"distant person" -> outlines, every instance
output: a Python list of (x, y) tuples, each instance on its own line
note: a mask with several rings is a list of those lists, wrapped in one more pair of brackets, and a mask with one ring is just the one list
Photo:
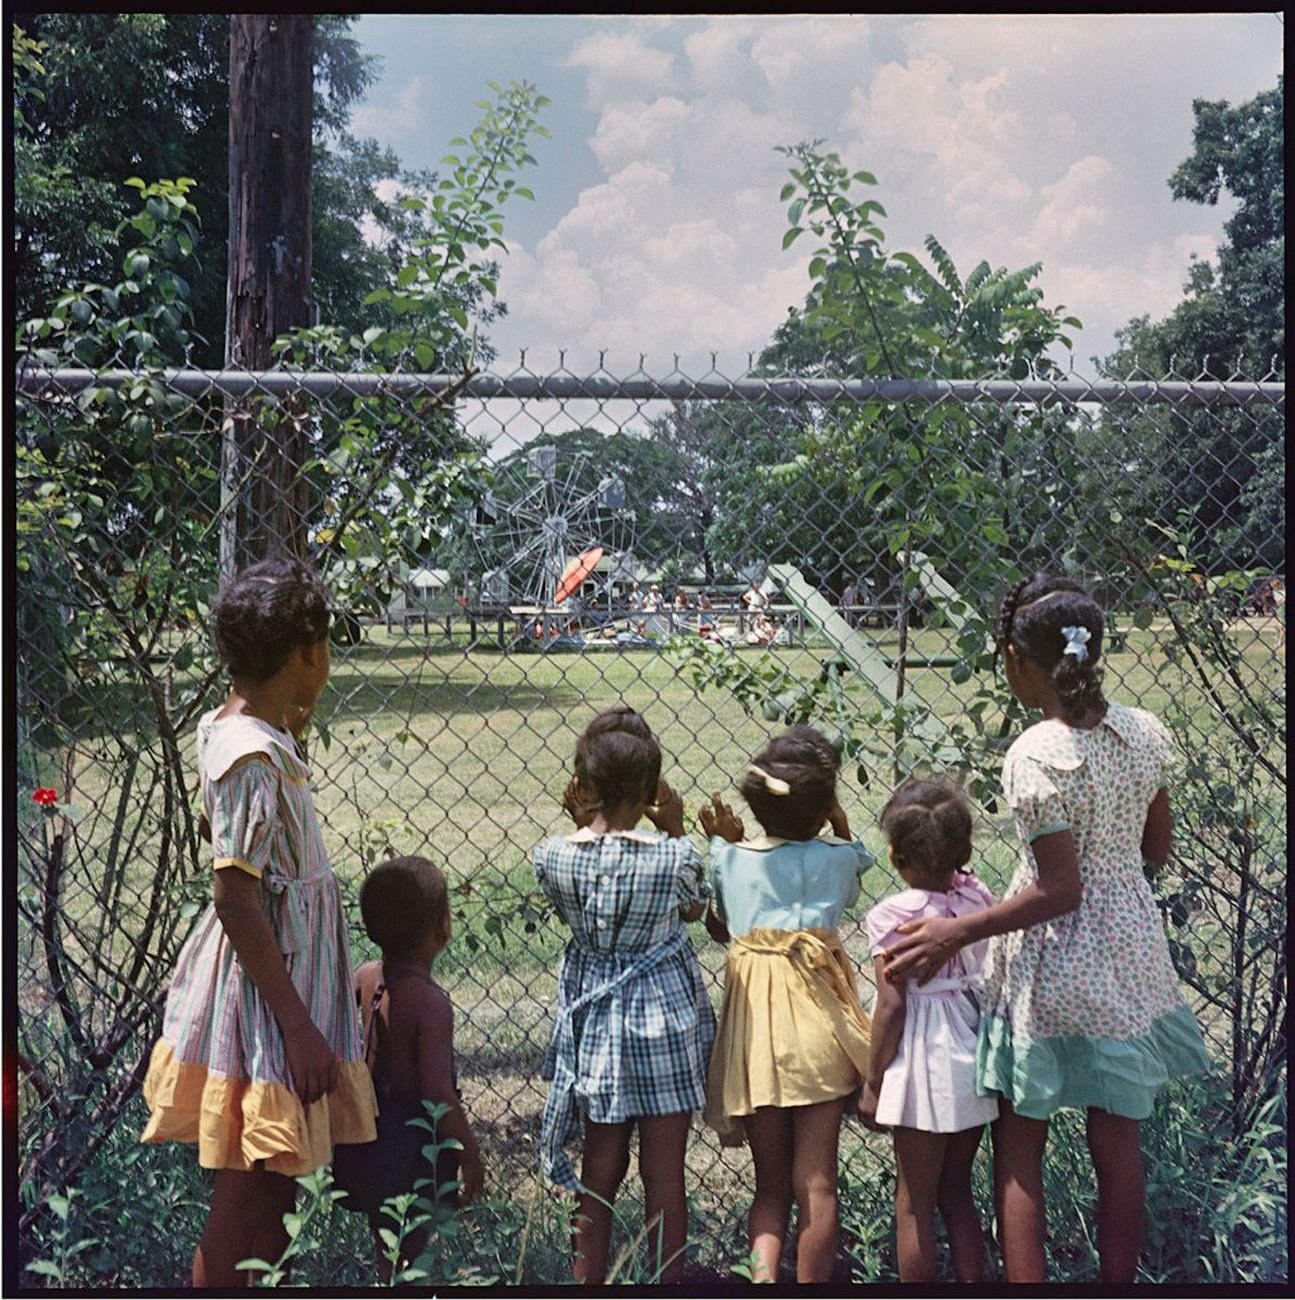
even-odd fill
[(1050, 1117), (1061, 1108), (1086, 1111), (1086, 1138), (1097, 1181), (1096, 1237), (1102, 1284), (1127, 1285), (1136, 1273), (1145, 1213), (1145, 1173), (1139, 1142), (1140, 1122), (1151, 1115), (1157, 1090), (1170, 1079), (1207, 1070), (1210, 1063), (1195, 1018), (1183, 998), (1148, 873), (1163, 865), (1170, 851), (1172, 820), (1167, 784), (1177, 756), (1173, 740), (1154, 714), (1106, 700), (1101, 690), (1104, 612), (1075, 580), (1038, 573), (1013, 585), (1002, 600), (993, 635), (1011, 691), (1021, 704), (1044, 715), (1016, 739), (1005, 757), (1001, 782), (1023, 843), (1021, 861), (1002, 902), (982, 910), (909, 922), (898, 928), (907, 936), (882, 952), (889, 981), (929, 981), (963, 948), (989, 938), (977, 1056), (977, 1090), (1000, 1097), (994, 1133), (994, 1174), (1004, 1269), (1008, 1283), (1046, 1281), (1046, 1235), (1043, 1164)]
[[(365, 1020), (365, 1053), (380, 1107), (377, 1142), (335, 1148), (334, 1181), (349, 1194), (343, 1206), (367, 1214), (377, 1249), (379, 1278), (387, 1285), (392, 1270), (378, 1231), (393, 1224), (380, 1210), (385, 1199), (414, 1191), (418, 1179), (434, 1184), (421, 1194), (447, 1207), (470, 1204), (482, 1192), (483, 1172), (478, 1145), (462, 1106), (455, 1076), (453, 1045), (453, 1009), (448, 995), (430, 976), (431, 963), (452, 938), (452, 924), (447, 883), (443, 873), (428, 859), (412, 856), (389, 859), (373, 869), (360, 889), (359, 906), (368, 937), (381, 949), (382, 959), (363, 964), (355, 973), (356, 996)], [(424, 1101), (448, 1107), (438, 1122), (435, 1142), (458, 1141), (460, 1149), (443, 1146), (433, 1166), (422, 1153), (432, 1138), (415, 1120), (430, 1120)], [(429, 1236), (425, 1227), (404, 1237), (402, 1266), (418, 1257)]]
[(699, 594), (697, 604), (697, 608), (702, 611), (711, 611), (712, 607), (711, 597), (708, 590), (702, 590)]
[(633, 613), (640, 612), (644, 606), (644, 598), (639, 581), (633, 581), (628, 594), (627, 602), (628, 612)]
[(760, 612), (755, 615), (746, 637), (747, 644), (765, 646), (772, 645), (778, 638), (779, 630), (776, 624), (767, 614)]
[(853, 628), (857, 616), (856, 609), (858, 602), (858, 585), (856, 579), (851, 577), (843, 590), (841, 598), (841, 610), (848, 624)]
[(664, 602), (659, 584), (652, 584), (648, 593), (644, 599), (642, 608), (644, 612), (661, 612)]
[(752, 578), (748, 589), (742, 593), (741, 601), (752, 614), (769, 608), (769, 601), (767, 595), (762, 591), (758, 579)]
[(686, 611), (692, 608), (687, 591), (681, 586), (676, 588), (674, 599), (674, 609), (681, 611)]

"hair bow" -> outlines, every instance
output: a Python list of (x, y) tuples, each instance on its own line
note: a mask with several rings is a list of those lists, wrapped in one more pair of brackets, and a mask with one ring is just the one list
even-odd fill
[(1084, 663), (1088, 657), (1087, 643), (1091, 640), (1091, 633), (1089, 629), (1083, 626), (1065, 626), (1060, 630), (1067, 643), (1062, 654), (1074, 656), (1077, 663)]
[(787, 782), (768, 773), (763, 769), (754, 765), (749, 765), (748, 772), (762, 779), (769, 793), (775, 795), (790, 795), (791, 787)]

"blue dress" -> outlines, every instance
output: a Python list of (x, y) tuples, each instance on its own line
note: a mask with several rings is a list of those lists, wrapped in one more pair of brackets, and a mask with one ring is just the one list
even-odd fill
[(632, 1118), (701, 1110), (715, 1022), (700, 968), (679, 912), (709, 899), (702, 858), (690, 840), (653, 832), (630, 831), (601, 835), (585, 830), (541, 842), (532, 852), (538, 883), (572, 931), (559, 972), (557, 1017), (541, 1075), (553, 1081), (543, 1117), (542, 1147), (544, 1172), (554, 1182), (571, 1190), (583, 1190), (563, 1146), (579, 1135), (581, 1117), (597, 1123), (619, 1123)]

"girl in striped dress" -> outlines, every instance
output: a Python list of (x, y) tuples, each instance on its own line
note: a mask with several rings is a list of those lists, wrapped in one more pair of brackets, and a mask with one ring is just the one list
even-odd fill
[[(539, 885), (572, 931), (559, 974), (557, 1017), (542, 1074), (553, 1083), (544, 1113), (542, 1143), (544, 1170), (555, 1183), (578, 1193), (573, 1238), (575, 1280), (601, 1284), (606, 1277), (614, 1200), (628, 1166), (631, 1132), (637, 1127), (649, 1242), (663, 1283), (680, 1279), (687, 1228), (684, 1158), (692, 1115), (704, 1102), (707, 1061), (714, 1035), (714, 1016), (683, 921), (701, 917), (709, 894), (700, 854), (684, 833), (682, 800), (660, 777), (661, 749), (641, 715), (623, 706), (604, 711), (591, 723), (576, 745), (575, 773), (562, 802), (578, 826), (575, 834), (543, 840), (532, 852)], [(580, 1179), (562, 1147), (579, 1133), (583, 1120), (584, 1148)], [(645, 812), (658, 829), (656, 833), (635, 830)]]
[(282, 1219), (295, 1203), (295, 1179), (330, 1162), (334, 1142), (362, 1143), (375, 1139), (376, 1100), (361, 1048), (353, 996), (346, 921), (312, 801), (307, 767), (295, 743), (329, 678), (329, 595), (308, 565), (285, 557), (250, 566), (223, 590), (211, 611), (217, 649), (233, 680), (225, 705), (203, 717), (197, 730), (200, 795), (214, 855), (214, 899), (180, 952), (143, 1090), (151, 1112), (142, 1140), (196, 1142), (200, 1166), (216, 1170), (211, 1209), (192, 1264), (194, 1287), (227, 1287), (246, 1284), (235, 1265), (245, 1258), (278, 1259), (288, 1241)]

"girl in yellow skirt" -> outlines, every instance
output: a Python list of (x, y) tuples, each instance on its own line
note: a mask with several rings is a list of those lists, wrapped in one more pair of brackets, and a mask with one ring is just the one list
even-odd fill
[(228, 699), (198, 724), (198, 762), (203, 813), (213, 850), (213, 899), (179, 954), (143, 1091), (151, 1113), (142, 1140), (196, 1142), (200, 1167), (215, 1170), (211, 1208), (193, 1261), (193, 1286), (228, 1288), (248, 1283), (236, 1265), (246, 1258), (278, 1259), (288, 1241), (282, 1218), (294, 1205), (296, 1178), (330, 1162), (334, 1143), (373, 1142), (377, 1104), (360, 1040), (351, 974), (346, 920), (313, 805), (308, 770), (294, 738), (312, 712), (330, 673), (328, 593), (305, 563), (282, 557), (248, 567), (222, 591), (211, 612), (217, 650), (233, 681)]
[[(839, 1127), (847, 1102), (867, 1074), (870, 1025), (860, 1006), (852, 965), (835, 932), (843, 913), (858, 899), (860, 874), (874, 860), (861, 843), (853, 842), (836, 794), (838, 757), (824, 736), (813, 728), (798, 725), (770, 743), (749, 765), (740, 789), (764, 833), (747, 840), (742, 823), (716, 793), (699, 818), (710, 839), (714, 900), (706, 924), (714, 938), (734, 941), (728, 957), (723, 1007), (709, 1071), (705, 1119), (727, 1145), (751, 1144), (757, 1184), (748, 1222), (753, 1281), (775, 1282), (793, 1199), (798, 1207), (797, 1281), (826, 1283), (831, 1277), (838, 1241), (837, 1156)], [(826, 822), (832, 834), (819, 837)]]

